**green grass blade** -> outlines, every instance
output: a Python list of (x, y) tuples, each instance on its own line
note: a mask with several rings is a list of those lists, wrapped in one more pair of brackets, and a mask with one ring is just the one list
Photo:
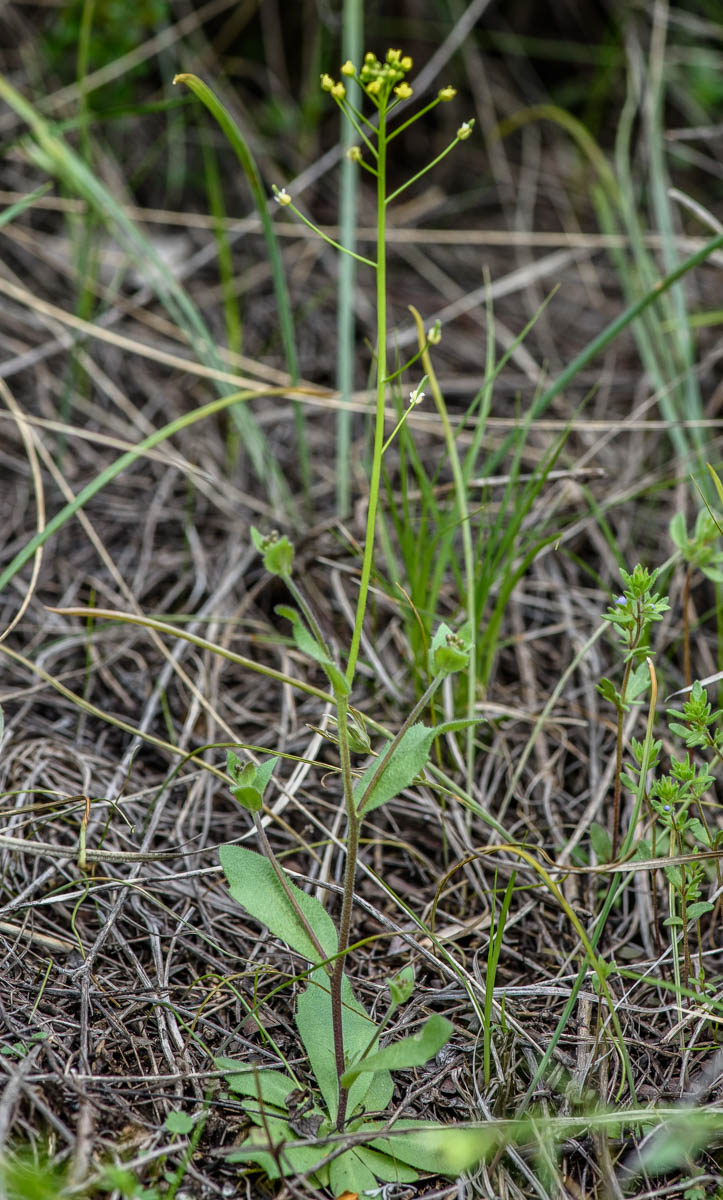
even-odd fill
[[(195, 74), (183, 73), (175, 76), (174, 83), (185, 83), (204, 105), (218, 123), (235, 153), (247, 179), (261, 223), (271, 270), (279, 317), (281, 337), (288, 370), (292, 383), (297, 383), (300, 378), (294, 326), (282, 258), (268, 208), (268, 199), (255, 160), (241, 131), (229, 112), (212, 90)], [(311, 474), (302, 410), (297, 401), (295, 407), (302, 479), (306, 495), (310, 494)]]

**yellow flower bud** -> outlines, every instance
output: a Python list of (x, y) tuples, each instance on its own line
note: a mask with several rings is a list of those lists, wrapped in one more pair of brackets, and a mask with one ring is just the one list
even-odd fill
[(365, 55), (364, 61), (368, 66), (374, 65), (377, 61), (376, 57), (373, 52), (367, 52)]
[(363, 160), (362, 152), (359, 146), (351, 146), (347, 152), (347, 156), (352, 162), (361, 163)]
[(350, 77), (354, 76), (355, 72), (355, 68), (351, 60), (347, 60), (340, 68), (341, 74)]
[(334, 82), (333, 78), (329, 75), (325, 73), (321, 75), (321, 88), (325, 91), (330, 92), (334, 86)]
[(469, 121), (462, 124), (457, 131), (457, 137), (460, 141), (465, 140), (471, 136), (473, 129), (474, 121)]
[(344, 99), (346, 92), (345, 85), (341, 82), (336, 82), (331, 89), (331, 94), (335, 99), (340, 100)]
[(394, 92), (400, 100), (405, 100), (412, 96), (413, 90), (405, 81), (394, 88)]
[(366, 89), (367, 93), (373, 96), (378, 95), (381, 90), (382, 84), (381, 79), (374, 79), (367, 85)]
[(401, 50), (397, 49), (388, 49), (386, 56), (386, 62), (391, 65), (395, 66), (399, 64), (401, 57)]
[(402, 69), (406, 72), (411, 71), (413, 64), (413, 59), (409, 56), (404, 56), (399, 64)]
[(457, 90), (450, 86), (446, 86), (438, 91), (438, 100), (445, 102), (450, 101), (457, 95)]

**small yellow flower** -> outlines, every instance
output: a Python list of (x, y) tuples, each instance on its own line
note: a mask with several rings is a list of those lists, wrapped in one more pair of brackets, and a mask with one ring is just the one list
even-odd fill
[(446, 86), (438, 91), (438, 100), (445, 102), (450, 101), (457, 95), (457, 90), (450, 86)]
[(352, 78), (355, 74), (355, 69), (354, 65), (351, 60), (347, 60), (340, 68), (341, 74)]
[(381, 90), (382, 86), (382, 81), (379, 79), (374, 79), (367, 85), (366, 89), (367, 93), (373, 96), (378, 95)]
[(405, 81), (394, 88), (394, 92), (400, 100), (405, 100), (412, 96), (414, 90)]
[(334, 86), (334, 82), (333, 78), (329, 75), (325, 73), (321, 75), (321, 87), (323, 91), (331, 92)]
[(413, 64), (413, 59), (409, 56), (404, 56), (401, 60), (399, 64), (402, 69), (406, 72), (411, 71)]
[(280, 190), (275, 188), (274, 193), (274, 197), (277, 203), (283, 206), (287, 206), (291, 204), (292, 200), (285, 188)]
[(473, 129), (474, 121), (464, 122), (458, 129), (456, 135), (459, 140), (465, 140), (471, 136)]
[(361, 163), (363, 160), (362, 152), (359, 146), (351, 146), (347, 152), (347, 156), (352, 162)]
[(341, 82), (336, 82), (331, 89), (331, 95), (338, 100), (343, 100), (346, 94), (346, 90), (344, 84)]
[(378, 61), (375, 56), (373, 52), (367, 52), (365, 55), (364, 61), (368, 66), (374, 65)]
[(402, 55), (401, 49), (388, 49), (386, 56), (386, 62), (389, 64), (394, 66), (399, 65)]

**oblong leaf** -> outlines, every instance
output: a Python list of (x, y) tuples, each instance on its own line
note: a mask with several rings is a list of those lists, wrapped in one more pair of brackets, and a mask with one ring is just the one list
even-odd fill
[(433, 1014), (418, 1033), (404, 1038), (368, 1056), (360, 1062), (352, 1065), (342, 1077), (342, 1085), (349, 1088), (359, 1074), (378, 1070), (383, 1068), (391, 1071), (421, 1066), (435, 1056), (451, 1037), (455, 1029), (450, 1021), (438, 1014)]
[[(247, 912), (269, 928), (270, 932), (279, 938), (309, 961), (317, 964), (322, 960), (292, 906), (269, 860), (256, 852), (240, 846), (226, 845), (220, 847), (219, 856), (232, 896)], [(311, 927), (327, 957), (332, 959), (338, 947), (337, 931), (331, 918), (317, 899), (298, 888), (287, 878), (288, 885), (301, 911)]]

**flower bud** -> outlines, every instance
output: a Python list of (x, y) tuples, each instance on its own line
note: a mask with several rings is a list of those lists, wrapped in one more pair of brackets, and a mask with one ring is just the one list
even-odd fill
[(359, 146), (351, 146), (347, 152), (347, 157), (353, 162), (358, 163), (362, 163), (363, 159), (362, 152)]
[(325, 73), (320, 76), (321, 82), (321, 86), (322, 90), (330, 92), (334, 86), (334, 81), (332, 77)]
[(336, 82), (331, 89), (331, 95), (337, 100), (343, 100), (346, 94), (346, 90), (344, 84), (341, 82)]
[(473, 130), (474, 120), (465, 122), (457, 129), (457, 138), (461, 141), (465, 140), (471, 136)]
[(451, 101), (457, 95), (457, 91), (454, 87), (446, 86), (439, 90), (438, 95), (438, 100), (445, 102)]
[(413, 90), (405, 81), (394, 88), (394, 92), (400, 100), (405, 100), (412, 96)]
[(355, 69), (354, 65), (351, 60), (347, 60), (340, 68), (341, 74), (352, 78), (355, 74)]

